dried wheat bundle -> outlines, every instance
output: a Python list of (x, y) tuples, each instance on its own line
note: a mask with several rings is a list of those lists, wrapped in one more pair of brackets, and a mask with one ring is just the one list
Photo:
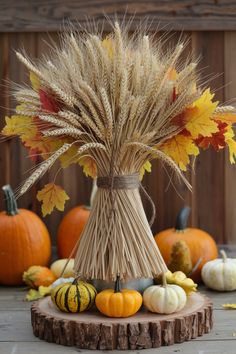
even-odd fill
[[(17, 53), (18, 58), (30, 70), (31, 87), (21, 87), (16, 89), (15, 96), (20, 105), (16, 109), (16, 115), (6, 119), (6, 126), (2, 133), (6, 135), (18, 135), (24, 144), (32, 152), (41, 156), (43, 161), (19, 189), (18, 194), (22, 196), (58, 159), (62, 167), (67, 167), (73, 162), (82, 165), (86, 174), (98, 179), (98, 188), (89, 220), (78, 245), (75, 263), (75, 270), (80, 277), (110, 280), (115, 279), (118, 273), (124, 279), (146, 277), (153, 277), (166, 270), (166, 266), (155, 243), (144, 212), (139, 192), (139, 178), (145, 171), (150, 169), (150, 160), (157, 158), (172, 169), (191, 188), (183, 173), (186, 169), (191, 157), (199, 154), (199, 148), (208, 148), (211, 144), (217, 151), (228, 144), (232, 164), (236, 155), (236, 149), (232, 124), (236, 119), (235, 110), (232, 106), (218, 107), (209, 89), (201, 90), (198, 86), (195, 63), (179, 60), (184, 47), (182, 43), (164, 52), (161, 41), (156, 41), (145, 33), (135, 32), (132, 36), (115, 22), (112, 32), (104, 39), (101, 34), (85, 33), (68, 33), (64, 35), (61, 46), (54, 49), (50, 56), (35, 64), (25, 55)], [(54, 184), (48, 184), (38, 195), (38, 199), (43, 201), (43, 214), (51, 212), (57, 201), (62, 209), (67, 195)]]

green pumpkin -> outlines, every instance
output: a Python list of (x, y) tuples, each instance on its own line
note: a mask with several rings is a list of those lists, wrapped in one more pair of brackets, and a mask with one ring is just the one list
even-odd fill
[(94, 303), (97, 292), (95, 288), (91, 284), (81, 281), (74, 280), (76, 281), (61, 284), (57, 286), (52, 290), (51, 297), (53, 302), (61, 311), (65, 312), (69, 312), (76, 313), (84, 311), (92, 307)]

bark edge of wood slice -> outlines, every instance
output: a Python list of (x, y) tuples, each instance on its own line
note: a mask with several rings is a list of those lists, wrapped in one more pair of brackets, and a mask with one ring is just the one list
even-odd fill
[(187, 304), (184, 309), (176, 313), (169, 315), (161, 315), (148, 312), (144, 310), (129, 318), (107, 318), (95, 310), (78, 314), (71, 314), (60, 312), (54, 305), (49, 297), (36, 301), (31, 308), (31, 319), (34, 335), (45, 341), (60, 344), (66, 346), (74, 346), (81, 349), (100, 350), (114, 350), (112, 349), (126, 350), (131, 349), (136, 350), (161, 347), (183, 342), (188, 341), (209, 332), (213, 326), (212, 315), (213, 309), (211, 301), (206, 296), (199, 293), (194, 293), (189, 296)]

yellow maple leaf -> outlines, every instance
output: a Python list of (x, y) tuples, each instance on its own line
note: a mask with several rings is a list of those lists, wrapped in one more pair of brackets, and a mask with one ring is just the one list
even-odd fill
[(209, 89), (206, 89), (200, 97), (200, 98), (195, 101), (191, 107), (187, 108), (184, 114), (186, 122), (185, 129), (190, 133), (193, 138), (198, 138), (199, 134), (204, 137), (210, 136), (218, 131), (218, 126), (216, 122), (211, 118), (217, 106), (218, 102), (211, 102), (215, 94), (211, 94)]
[(64, 209), (65, 201), (70, 199), (69, 198), (69, 197), (66, 193), (60, 186), (54, 184), (54, 183), (50, 183), (46, 185), (45, 185), (43, 189), (37, 193), (37, 199), (42, 202), (42, 210), (43, 216), (50, 215), (54, 208), (56, 208), (61, 211), (65, 210)]
[(150, 162), (151, 161), (146, 161), (144, 165), (141, 167), (140, 172), (140, 180), (142, 180), (144, 175), (146, 171), (149, 172), (151, 172), (151, 168), (152, 166)]
[(233, 130), (231, 126), (229, 126), (227, 127), (227, 131), (224, 135), (225, 137), (225, 141), (228, 146), (229, 149), (230, 161), (231, 164), (234, 164), (236, 160), (236, 141), (232, 138), (234, 138), (234, 134)]
[(32, 289), (30, 289), (27, 294), (25, 299), (28, 301), (32, 301), (37, 300), (43, 297), (39, 294), (38, 290)]
[(78, 147), (75, 145), (74, 145), (68, 150), (59, 158), (62, 168), (66, 168), (73, 163), (77, 163), (79, 159), (78, 156)]
[(30, 81), (32, 86), (34, 90), (39, 91), (40, 87), (40, 81), (37, 75), (31, 71), (30, 72)]
[(26, 300), (28, 301), (32, 301), (37, 300), (44, 297), (48, 295), (50, 295), (51, 291), (51, 286), (45, 287), (47, 286), (39, 286), (39, 288), (38, 290), (32, 289), (29, 290), (26, 296)]
[(186, 171), (186, 167), (189, 163), (190, 161), (189, 156), (192, 155), (196, 156), (200, 153), (198, 148), (194, 143), (191, 137), (182, 135), (183, 134), (179, 134), (166, 141), (159, 149), (162, 151), (174, 160), (183, 171)]
[(80, 166), (84, 167), (83, 168), (83, 171), (86, 176), (91, 176), (89, 177), (96, 178), (97, 176), (97, 167), (95, 162), (91, 157), (87, 156), (80, 158), (79, 161)]
[(108, 37), (106, 37), (102, 42), (103, 49), (104, 47), (107, 51), (109, 57), (111, 60), (114, 56), (114, 45), (112, 39)]
[(37, 131), (37, 129), (33, 122), (32, 117), (26, 116), (16, 115), (12, 115), (14, 116), (8, 117), (6, 115), (5, 120), (6, 124), (1, 133), (7, 136), (11, 136), (18, 135), (22, 140), (24, 142), (29, 139), (30, 139), (36, 135)]

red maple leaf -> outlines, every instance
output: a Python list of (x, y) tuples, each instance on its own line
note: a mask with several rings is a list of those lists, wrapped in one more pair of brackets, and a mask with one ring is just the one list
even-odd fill
[(172, 102), (175, 102), (178, 96), (177, 88), (175, 86), (173, 87), (172, 98)]
[(226, 146), (225, 138), (224, 133), (226, 133), (228, 124), (223, 122), (217, 121), (218, 127), (218, 132), (212, 134), (212, 136), (208, 137), (204, 137), (200, 135), (195, 141), (195, 142), (199, 148), (205, 149), (209, 148), (210, 145), (217, 151), (222, 148)]
[(41, 108), (49, 112), (56, 113), (61, 109), (61, 106), (57, 99), (41, 89), (39, 91), (40, 100), (41, 104)]

